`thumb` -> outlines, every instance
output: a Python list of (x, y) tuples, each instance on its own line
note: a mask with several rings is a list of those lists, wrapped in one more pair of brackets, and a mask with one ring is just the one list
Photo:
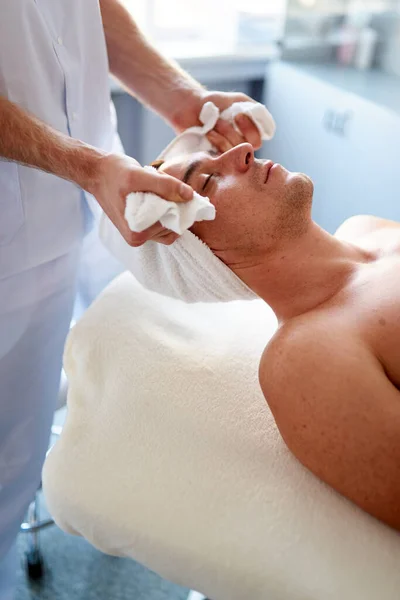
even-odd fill
[(141, 179), (141, 183), (146, 191), (152, 192), (161, 197), (167, 200), (175, 202), (185, 202), (191, 200), (193, 197), (193, 189), (188, 185), (176, 178), (167, 174), (154, 171), (154, 173), (148, 170), (143, 169), (143, 174)]

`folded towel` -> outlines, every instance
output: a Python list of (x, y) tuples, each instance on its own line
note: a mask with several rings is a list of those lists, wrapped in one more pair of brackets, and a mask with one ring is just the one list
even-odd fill
[(248, 102), (236, 102), (220, 114), (218, 108), (211, 102), (207, 102), (203, 106), (199, 116), (199, 121), (204, 125), (190, 128), (175, 138), (165, 149), (161, 154), (159, 158), (169, 160), (178, 156), (185, 154), (213, 149), (213, 145), (207, 139), (206, 134), (212, 130), (219, 118), (226, 120), (231, 123), (236, 130), (240, 133), (240, 131), (236, 124), (235, 119), (239, 114), (245, 114), (254, 122), (258, 129), (263, 141), (271, 140), (275, 133), (276, 126), (272, 116), (264, 105), (248, 101)]
[(209, 248), (191, 232), (187, 231), (171, 246), (165, 246), (151, 241), (139, 248), (133, 248), (126, 243), (117, 229), (105, 216), (100, 225), (100, 235), (103, 242), (116, 259), (124, 265), (146, 289), (157, 292), (163, 295), (183, 300), (188, 303), (201, 302), (227, 302), (232, 300), (247, 299), (253, 300), (257, 297), (223, 262), (216, 258)]
[[(168, 201), (152, 193), (138, 192), (128, 194), (126, 199), (125, 218), (131, 230), (135, 232), (141, 232), (160, 221), (163, 226), (180, 235), (189, 228), (197, 221), (208, 220), (213, 220), (215, 217), (215, 207), (210, 203), (209, 199), (195, 192), (192, 200), (184, 203), (177, 203)], [(145, 169), (155, 171), (154, 167), (146, 166)]]
[[(167, 202), (153, 194), (133, 193), (128, 196), (125, 217), (132, 231), (141, 231), (160, 220), (164, 226), (178, 233), (186, 232), (170, 247), (150, 242), (139, 248), (130, 247), (106, 215), (100, 219), (99, 232), (101, 240), (109, 250), (146, 288), (164, 295), (181, 299), (187, 302), (211, 302), (255, 298), (255, 294), (211, 252), (209, 248), (188, 230), (196, 220), (213, 219), (215, 215), (214, 208), (207, 198), (195, 194), (193, 200), (185, 204)], [(178, 156), (212, 148), (211, 144), (205, 136), (214, 127), (219, 116), (230, 121), (235, 126), (234, 117), (242, 113), (247, 114), (257, 126), (263, 139), (268, 140), (275, 134), (275, 124), (271, 115), (263, 105), (251, 102), (235, 103), (220, 115), (218, 108), (209, 101), (203, 106), (199, 119), (204, 125), (190, 128), (174, 139), (161, 154), (159, 158), (168, 160)]]

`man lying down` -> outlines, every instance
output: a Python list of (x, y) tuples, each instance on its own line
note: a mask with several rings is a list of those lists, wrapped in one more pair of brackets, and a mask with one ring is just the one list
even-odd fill
[(157, 168), (187, 182), (198, 192), (209, 197), (218, 212), (215, 220), (196, 223), (192, 230), (244, 283), (273, 308), (279, 321), (279, 328), (263, 353), (259, 368), (260, 384), (284, 440), (295, 456), (316, 475), (370, 514), (400, 531), (400, 224), (371, 216), (352, 217), (343, 223), (332, 237), (311, 219), (313, 183), (306, 175), (289, 172), (281, 165), (255, 159), (251, 144), (241, 144), (218, 156), (201, 153), (164, 162)]

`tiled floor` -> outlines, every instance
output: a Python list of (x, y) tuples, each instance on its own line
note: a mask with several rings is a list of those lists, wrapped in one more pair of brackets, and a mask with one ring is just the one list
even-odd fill
[[(158, 600), (186, 600), (189, 591), (164, 580), (157, 575), (131, 560), (112, 557), (103, 554), (92, 547), (85, 540), (65, 534), (55, 526), (41, 532), (41, 548), (46, 567), (45, 578), (39, 583), (30, 584), (22, 562), (18, 576), (18, 586), (16, 600)], [(21, 534), (19, 542), (20, 555), (23, 560), (26, 543)]]

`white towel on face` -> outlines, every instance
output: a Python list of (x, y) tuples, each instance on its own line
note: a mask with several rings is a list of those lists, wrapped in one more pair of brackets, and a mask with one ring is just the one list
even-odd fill
[[(210, 203), (209, 199), (195, 192), (192, 201), (181, 203), (171, 202), (159, 197), (153, 193), (139, 192), (128, 194), (126, 201), (125, 218), (131, 230), (135, 232), (141, 232), (160, 221), (163, 226), (180, 235), (189, 228), (197, 221), (208, 220), (213, 220), (215, 217), (215, 207)], [(155, 171), (154, 167), (146, 166), (145, 169)]]
[[(152, 193), (136, 192), (128, 194), (126, 202), (125, 217), (131, 230), (135, 232), (141, 232), (160, 221), (163, 226), (180, 235), (198, 221), (215, 219), (215, 209), (208, 199), (195, 192), (192, 200), (186, 203), (180, 203), (170, 202)], [(213, 147), (206, 137), (207, 133), (213, 129), (219, 117), (232, 123), (236, 130), (239, 131), (234, 120), (237, 115), (245, 114), (251, 118), (256, 125), (263, 140), (271, 139), (275, 131), (275, 124), (272, 117), (264, 105), (248, 101), (234, 104), (220, 114), (219, 110), (212, 102), (208, 102), (203, 105), (199, 118), (202, 126), (191, 127), (173, 140), (162, 153), (159, 158), (166, 160), (195, 152), (211, 150)], [(144, 167), (149, 170), (153, 167)]]
[(190, 128), (175, 138), (165, 149), (160, 156), (161, 159), (168, 160), (186, 154), (215, 149), (206, 136), (215, 126), (218, 117), (231, 123), (236, 130), (241, 133), (235, 122), (235, 118), (240, 114), (245, 114), (252, 120), (257, 127), (263, 141), (271, 140), (274, 135), (276, 127), (274, 120), (272, 116), (264, 105), (248, 101), (248, 102), (236, 102), (220, 114), (218, 108), (211, 102), (207, 102), (203, 106), (199, 116), (199, 121), (204, 125)]
[[(125, 217), (132, 231), (140, 232), (159, 221), (166, 227), (180, 234), (185, 233), (171, 246), (165, 246), (150, 241), (138, 248), (131, 247), (123, 238), (107, 216), (103, 214), (100, 223), (100, 237), (107, 248), (146, 288), (164, 295), (181, 299), (187, 302), (203, 302), (228, 301), (242, 299), (255, 299), (255, 295), (227, 266), (214, 256), (210, 249), (193, 234), (187, 231), (196, 221), (215, 218), (215, 210), (208, 199), (195, 193), (193, 200), (185, 204), (172, 203), (162, 199), (153, 194), (133, 193), (128, 196)], [(175, 138), (161, 154), (159, 158), (167, 160), (199, 151), (212, 149), (212, 145), (205, 136), (214, 126), (219, 117), (234, 123), (235, 116), (242, 113), (247, 114), (257, 126), (263, 140), (271, 139), (275, 131), (275, 124), (271, 115), (263, 105), (251, 102), (236, 103), (220, 115), (218, 108), (210, 102), (204, 105), (199, 118), (204, 125), (190, 128)]]

